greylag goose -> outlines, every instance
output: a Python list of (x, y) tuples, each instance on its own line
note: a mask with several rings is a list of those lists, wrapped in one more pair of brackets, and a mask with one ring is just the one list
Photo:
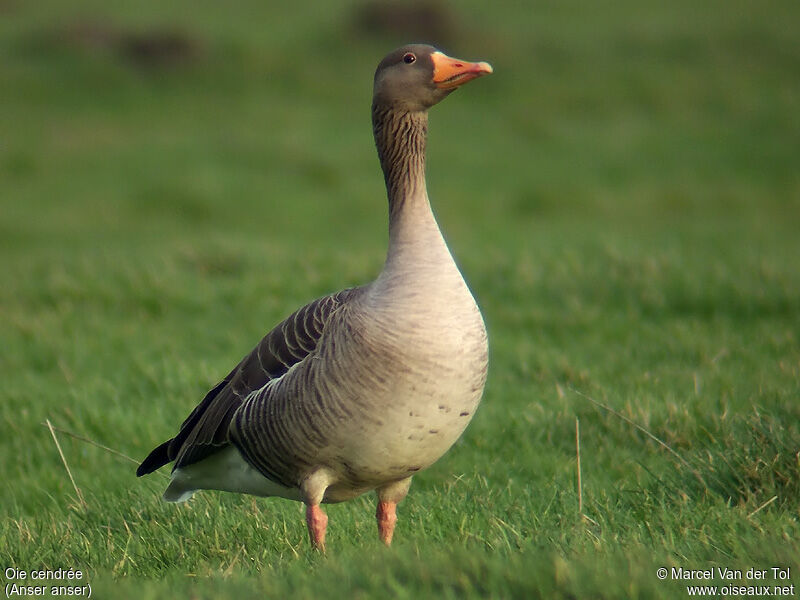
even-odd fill
[(393, 51), (380, 62), (375, 73), (372, 112), (374, 135), (389, 199), (389, 239), (386, 263), (374, 282), (317, 299), (292, 314), (268, 333), (187, 417), (176, 436), (154, 449), (138, 467), (137, 476), (145, 475), (170, 462), (175, 462), (164, 500), (183, 502), (199, 489), (212, 489), (263, 496), (277, 496), (305, 502), (309, 537), (313, 546), (324, 551), (327, 518), (319, 504), (341, 502), (376, 489), (378, 536), (389, 546), (396, 522), (396, 504), (406, 496), (413, 475), (433, 464), (455, 443), (472, 418), (482, 396), (487, 370), (487, 336), (481, 313), (449, 251), (432, 212), (426, 190), (425, 167), (428, 109), (466, 82), (493, 71), (489, 63), (454, 60), (432, 46), (414, 44)]

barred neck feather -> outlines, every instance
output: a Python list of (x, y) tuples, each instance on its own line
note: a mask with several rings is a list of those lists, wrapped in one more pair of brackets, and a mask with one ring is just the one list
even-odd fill
[(392, 223), (404, 209), (407, 202), (412, 199), (427, 199), (425, 179), (425, 155), (427, 136), (428, 114), (423, 111), (411, 112), (403, 111), (380, 105), (373, 105), (372, 114), (374, 137), (386, 185), (389, 203), (390, 228)]
[[(456, 271), (453, 261), (431, 209), (426, 187), (425, 172), (425, 155), (427, 136), (428, 115), (426, 111), (407, 111), (375, 104), (372, 112), (374, 135), (388, 194), (389, 208), (389, 243), (385, 268), (378, 282), (382, 283), (392, 279), (392, 289), (399, 283), (395, 278), (402, 277), (404, 287), (412, 284), (408, 276), (412, 276), (420, 283), (425, 274), (429, 275), (429, 280), (441, 275), (443, 269)], [(378, 289), (384, 289), (379, 283)]]

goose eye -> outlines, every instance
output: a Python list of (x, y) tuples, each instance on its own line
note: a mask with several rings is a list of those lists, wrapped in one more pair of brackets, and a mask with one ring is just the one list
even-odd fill
[(403, 60), (406, 64), (410, 64), (415, 62), (416, 61), (416, 57), (413, 53), (409, 52), (403, 56)]

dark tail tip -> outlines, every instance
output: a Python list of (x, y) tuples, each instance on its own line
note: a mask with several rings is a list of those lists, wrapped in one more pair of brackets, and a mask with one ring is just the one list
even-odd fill
[(173, 440), (170, 439), (160, 445), (150, 452), (150, 453), (138, 467), (136, 472), (137, 478), (150, 473), (173, 460), (169, 457), (169, 447)]

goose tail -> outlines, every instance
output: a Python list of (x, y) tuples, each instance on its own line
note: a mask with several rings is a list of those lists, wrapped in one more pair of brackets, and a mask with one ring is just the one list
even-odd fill
[(138, 467), (136, 472), (137, 478), (153, 472), (162, 466), (174, 460), (169, 455), (169, 447), (173, 440), (171, 439), (166, 441), (154, 449), (150, 453)]

